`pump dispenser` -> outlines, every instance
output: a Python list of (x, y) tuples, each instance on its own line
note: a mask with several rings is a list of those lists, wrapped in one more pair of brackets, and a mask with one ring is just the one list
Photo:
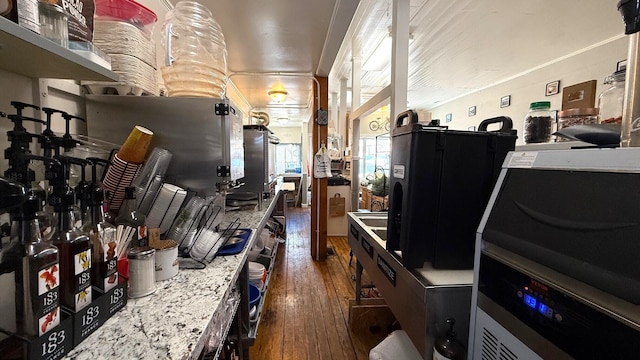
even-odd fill
[(27, 117), (22, 115), (22, 111), (28, 107), (39, 109), (37, 106), (15, 101), (10, 104), (16, 108), (16, 114), (8, 115), (7, 118), (12, 121), (14, 125), (13, 129), (7, 132), (9, 142), (11, 143), (10, 147), (5, 150), (4, 157), (8, 160), (9, 166), (3, 175), (10, 179), (15, 180), (23, 184), (28, 185), (35, 180), (35, 174), (33, 170), (29, 169), (28, 165), (29, 161), (20, 155), (30, 154), (29, 146), (34, 136), (26, 131), (23, 125), (23, 121), (30, 121), (44, 124), (44, 121), (38, 119)]
[(125, 188), (125, 199), (121, 207), (118, 215), (115, 219), (115, 225), (118, 226), (130, 227), (136, 229), (135, 234), (132, 235), (130, 246), (133, 247), (145, 247), (149, 246), (149, 242), (147, 230), (145, 223), (146, 219), (145, 215), (137, 211), (135, 194), (136, 188), (132, 186)]
[(116, 228), (111, 224), (105, 221), (105, 214), (103, 209), (104, 195), (103, 189), (99, 187), (96, 181), (96, 167), (98, 163), (95, 158), (89, 158), (93, 162), (92, 167), (93, 182), (90, 187), (90, 191), (89, 214), (85, 215), (88, 221), (83, 224), (83, 231), (89, 234), (92, 250), (92, 267), (91, 278), (92, 284), (106, 292), (118, 284), (116, 243)]
[(54, 165), (53, 169), (59, 174), (56, 180), (52, 182), (52, 192), (47, 200), (54, 210), (54, 224), (51, 241), (59, 249), (60, 257), (60, 272), (62, 288), (61, 304), (75, 312), (80, 310), (90, 304), (92, 300), (91, 285), (91, 249), (89, 237), (76, 227), (74, 214), (75, 192), (69, 187), (66, 178), (69, 163), (80, 163), (84, 160), (61, 156), (55, 156), (60, 161), (62, 165)]

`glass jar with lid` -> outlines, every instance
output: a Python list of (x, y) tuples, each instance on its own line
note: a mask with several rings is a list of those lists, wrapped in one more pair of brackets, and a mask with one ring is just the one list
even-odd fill
[(598, 96), (598, 107), (600, 110), (598, 122), (605, 124), (621, 124), (624, 104), (625, 78), (626, 74), (626, 70), (621, 70), (613, 73), (605, 78), (604, 84), (610, 86)]
[[(561, 130), (572, 126), (579, 125), (589, 125), (598, 123), (599, 108), (575, 108), (571, 109), (563, 110), (558, 112), (558, 116), (557, 129), (559, 133)], [(570, 139), (561, 136), (557, 136), (557, 141), (566, 141)]]
[(174, 97), (212, 97), (223, 98), (225, 93), (227, 80), (227, 55), (226, 46), (222, 30), (214, 18), (210, 10), (200, 3), (193, 1), (184, 0), (178, 2), (171, 11), (166, 14), (163, 26), (163, 34), (162, 42), (165, 52), (165, 60), (161, 69), (164, 82), (169, 96)]
[(552, 131), (553, 117), (550, 108), (550, 101), (543, 101), (539, 102), (531, 102), (529, 110), (524, 120), (524, 139), (525, 143), (544, 143), (550, 140)]

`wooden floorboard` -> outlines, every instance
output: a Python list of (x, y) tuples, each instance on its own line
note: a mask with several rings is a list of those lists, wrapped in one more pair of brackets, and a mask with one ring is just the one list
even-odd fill
[(250, 349), (250, 358), (260, 360), (324, 360), (328, 359), (343, 360), (366, 360), (370, 349), (376, 345), (383, 337), (365, 331), (355, 332), (349, 328), (349, 299), (355, 298), (355, 287), (353, 277), (355, 270), (355, 261), (349, 266), (349, 247), (346, 237), (330, 237), (327, 242), (335, 250), (335, 255), (328, 256), (326, 261), (319, 262), (312, 259), (310, 255), (310, 208), (288, 208), (287, 219), (287, 241), (280, 246), (267, 294), (256, 341)]

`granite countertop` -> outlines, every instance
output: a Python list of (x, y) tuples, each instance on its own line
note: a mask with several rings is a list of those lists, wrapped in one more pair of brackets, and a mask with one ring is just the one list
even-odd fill
[[(253, 231), (243, 251), (236, 255), (218, 256), (204, 269), (200, 270), (181, 269), (175, 277), (156, 283), (157, 289), (152, 295), (136, 299), (129, 299), (127, 305), (113, 316), (102, 326), (67, 354), (66, 359), (197, 359), (214, 330), (214, 316), (227, 311), (223, 301), (231, 290), (247, 258), (248, 252), (257, 237), (256, 231)], [(234, 211), (225, 213), (221, 225), (225, 226), (237, 219), (241, 222), (240, 228), (261, 229), (275, 206), (276, 200), (280, 194), (279, 187), (274, 197), (263, 201), (262, 208), (251, 211)]]

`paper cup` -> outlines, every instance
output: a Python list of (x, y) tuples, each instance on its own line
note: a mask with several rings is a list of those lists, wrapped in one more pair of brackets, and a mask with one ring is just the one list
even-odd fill
[(146, 128), (138, 125), (134, 127), (118, 152), (118, 157), (125, 162), (140, 164), (144, 161), (147, 150), (153, 136), (153, 132)]

